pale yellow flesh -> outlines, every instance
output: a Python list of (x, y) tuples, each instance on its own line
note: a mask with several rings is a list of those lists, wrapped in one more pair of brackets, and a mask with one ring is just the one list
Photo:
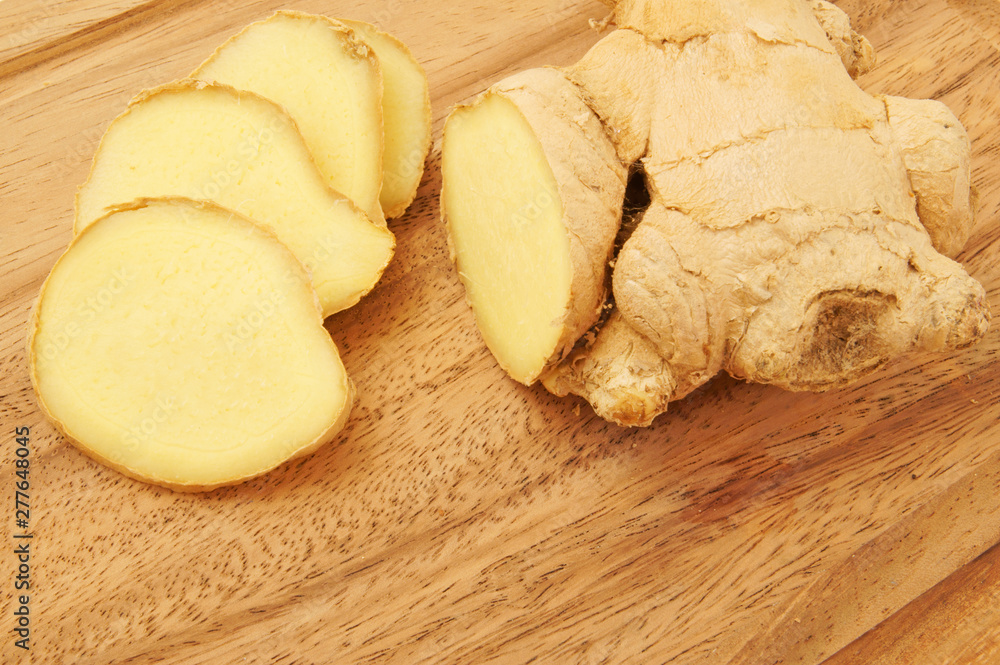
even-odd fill
[(283, 106), (295, 120), (321, 171), (332, 188), (344, 194), (375, 221), (383, 220), (379, 199), (382, 180), (383, 133), (381, 104), (382, 83), (377, 60), (343, 27), (324, 17), (294, 12), (279, 12), (267, 19), (250, 25), (223, 45), (191, 75), (195, 78), (223, 83), (242, 90), (252, 91)]
[(443, 201), (456, 263), (479, 327), (487, 344), (503, 368), (516, 380), (531, 384), (549, 361), (559, 343), (570, 301), (571, 267), (568, 238), (556, 183), (540, 144), (525, 119), (513, 104), (500, 96), (488, 95), (475, 106), (456, 111), (446, 124), (443, 153)]
[(292, 120), (274, 104), (257, 96), (224, 87), (191, 82), (166, 86), (143, 97), (112, 123), (99, 146), (89, 179), (78, 192), (75, 231), (80, 232), (111, 207), (144, 197), (178, 196), (211, 201), (247, 216), (275, 233), (310, 271), (325, 315), (350, 307), (375, 285), (395, 249), (393, 235), (383, 226), (375, 225), (349, 200), (330, 189), (316, 167)]
[(343, 20), (344, 24), (350, 27), (375, 51), (381, 66), (383, 77), (383, 94), (382, 99), (384, 142), (382, 189), (379, 200), (386, 217), (393, 218), (402, 214), (414, 198), (424, 170), (424, 164), (431, 142), (431, 112), (427, 79), (421, 67), (406, 47), (397, 39), (378, 30), (369, 24), (357, 21)]
[(315, 296), (299, 263), (281, 243), (250, 221), (216, 207), (206, 208), (176, 200), (158, 202), (106, 216), (79, 235), (56, 265), (42, 289), (30, 342), (33, 381), (44, 408), (70, 439), (94, 457), (133, 476), (155, 483), (185, 489), (205, 489), (258, 475), (327, 441), (340, 429), (351, 407), (352, 389), (336, 349), (323, 327)]

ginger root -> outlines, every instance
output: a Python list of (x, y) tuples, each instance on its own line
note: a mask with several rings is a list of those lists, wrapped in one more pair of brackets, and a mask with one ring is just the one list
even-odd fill
[[(957, 350), (984, 336), (991, 318), (983, 287), (953, 260), (972, 232), (975, 195), (969, 180), (969, 141), (958, 119), (941, 102), (868, 95), (851, 78), (874, 65), (874, 53), (868, 41), (853, 31), (844, 12), (822, 0), (609, 0), (616, 27), (574, 65), (558, 71), (573, 87), (544, 107), (549, 121), (534, 120), (517, 141), (552, 141), (551, 123), (571, 119), (582, 128), (591, 122), (576, 106), (596, 115), (622, 167), (642, 172), (651, 203), (613, 261), (611, 315), (597, 325), (568, 352), (564, 336), (538, 372), (518, 379), (538, 377), (551, 393), (581, 395), (606, 419), (627, 426), (649, 425), (655, 416), (723, 370), (736, 377), (795, 390), (826, 390), (858, 380), (904, 352)], [(538, 277), (550, 254), (538, 247), (533, 261), (504, 262), (512, 215), (483, 204), (486, 194), (455, 173), (477, 170), (483, 183), (496, 175), (493, 196), (514, 200), (524, 196), (524, 185), (495, 170), (488, 155), (505, 153), (508, 138), (486, 121), (459, 155), (450, 138), (466, 109), (459, 109), (445, 126), (443, 209), (455, 242), (455, 215), (492, 226), (492, 259), (456, 252), (458, 270), (500, 290), (514, 279), (546, 286)], [(617, 225), (584, 226), (580, 220), (606, 216), (609, 202), (620, 220), (623, 194), (618, 188), (594, 193), (599, 205), (566, 215), (562, 225), (574, 243), (584, 227), (592, 263), (617, 231)], [(552, 165), (574, 160), (576, 174), (604, 164), (580, 151), (581, 141), (562, 140), (559, 149), (545, 153), (559, 188), (572, 179)], [(551, 311), (539, 312), (517, 294), (505, 293), (509, 319), (532, 322), (542, 331), (561, 327)], [(517, 347), (517, 331), (510, 327), (484, 335)], [(470, 302), (483, 329), (481, 310), (491, 307), (469, 289)], [(486, 93), (485, 100), (510, 84), (505, 80)], [(518, 157), (511, 157), (504, 172), (517, 172)], [(575, 309), (576, 293), (571, 290), (565, 311)]]

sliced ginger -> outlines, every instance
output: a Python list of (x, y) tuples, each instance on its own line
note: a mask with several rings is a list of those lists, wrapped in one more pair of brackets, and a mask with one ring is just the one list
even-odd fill
[[(974, 198), (969, 185), (969, 141), (957, 118), (940, 102), (869, 96), (850, 79), (875, 62), (870, 43), (851, 29), (845, 13), (825, 0), (610, 0), (614, 30), (562, 74), (573, 83), (545, 104), (549, 117), (583, 128), (595, 114), (621, 163), (643, 174), (651, 203), (613, 260), (611, 312), (585, 336), (561, 327), (555, 347), (536, 345), (530, 372), (510, 373), (520, 381), (539, 378), (552, 393), (583, 395), (601, 416), (623, 425), (647, 425), (673, 401), (685, 396), (720, 372), (793, 390), (825, 390), (855, 381), (904, 353), (958, 349), (980, 340), (989, 326), (990, 311), (983, 287), (958, 264), (938, 252), (955, 256), (966, 242), (973, 226)], [(517, 202), (529, 199), (543, 172), (552, 174), (563, 202), (562, 223), (570, 238), (600, 248), (615, 238), (623, 206), (622, 190), (600, 189), (599, 204), (573, 211), (565, 204), (567, 187), (581, 183), (581, 174), (605, 170), (607, 159), (587, 154), (597, 140), (590, 131), (556, 137), (552, 123), (532, 122), (517, 133), (489, 130), (500, 123), (483, 121), (472, 142), (449, 140), (470, 110), (458, 108), (445, 126), (442, 202), (456, 249), (462, 228), (493, 227), (488, 253), (457, 253), (458, 266), (486, 341), (499, 333), (486, 328), (481, 313), (499, 307), (523, 329), (550, 330), (555, 302), (590, 310), (593, 291), (570, 288), (538, 266), (552, 255), (561, 267), (567, 250), (561, 236), (546, 253), (541, 236), (525, 257), (522, 234), (492, 220), (509, 218)], [(535, 109), (522, 101), (547, 90), (528, 71), (496, 84), (486, 98), (510, 86), (519, 86), (506, 115)], [(550, 309), (533, 306), (547, 296), (525, 291), (498, 296), (481, 289), (485, 283), (516, 283), (554, 291)], [(522, 149), (533, 141), (545, 145), (543, 169), (537, 152)], [(602, 283), (606, 266), (595, 263), (591, 281)], [(587, 226), (590, 219), (609, 215), (614, 223)], [(510, 361), (492, 345), (500, 364), (510, 371)], [(509, 347), (516, 347), (517, 332), (504, 320), (510, 331)]]
[[(526, 120), (508, 100), (495, 95), (463, 115), (456, 115), (448, 135), (448, 160), (442, 165), (450, 186), (443, 195), (457, 264), (483, 337), (502, 365), (515, 379), (530, 383), (552, 356), (562, 336), (572, 282), (568, 235), (562, 221), (562, 208), (555, 181), (543, 151)], [(497, 267), (509, 265), (526, 267), (497, 279)], [(482, 138), (495, 135), (502, 143), (487, 144)], [(474, 196), (451, 195), (458, 191), (475, 192)]]
[(425, 74), (404, 43), (366, 23), (290, 11), (280, 11), (265, 20), (250, 25), (221, 46), (191, 74), (192, 78), (219, 82), (260, 94), (284, 106), (296, 121), (321, 170), (332, 187), (349, 197), (375, 221), (401, 216), (415, 196), (431, 141), (429, 90)]
[(323, 322), (317, 298), (300, 263), (274, 236), (243, 217), (210, 204), (168, 199), (141, 201), (102, 217), (83, 229), (56, 264), (43, 287), (30, 329), (31, 378), (44, 410), (71, 441), (90, 456), (133, 477), (177, 489), (204, 490), (254, 477), (331, 439), (346, 423), (354, 391)]
[(250, 26), (226, 42), (187, 79), (142, 92), (111, 125), (98, 147), (89, 177), (76, 195), (75, 239), (45, 281), (29, 330), (31, 377), (44, 412), (84, 453), (132, 477), (180, 490), (204, 490), (252, 478), (331, 439), (346, 423), (355, 392), (323, 323), (323, 317), (353, 305), (376, 284), (394, 252), (394, 236), (386, 227), (382, 207), (397, 217), (414, 198), (430, 143), (430, 108), (426, 77), (403, 43), (367, 24), (285, 11)]
[[(556, 70), (541, 70), (510, 79), (505, 85), (494, 88), (471, 106), (458, 109), (449, 119), (444, 133), (442, 211), (447, 220), (453, 254), (483, 338), (502, 366), (514, 379), (529, 384), (555, 360), (559, 359), (596, 319), (604, 297), (603, 266), (609, 257), (617, 218), (609, 201), (623, 194), (625, 175), (595, 116), (581, 103), (574, 104), (566, 115), (558, 116), (547, 111), (550, 103), (571, 99), (573, 86)], [(580, 154), (561, 155), (564, 145), (577, 145)]]
[(192, 73), (192, 78), (222, 83), (238, 89), (254, 92), (283, 106), (295, 120), (322, 173), (332, 188), (347, 196), (375, 222), (384, 220), (379, 200), (382, 183), (383, 127), (382, 98), (382, 73), (375, 52), (355, 37), (350, 29), (326, 17), (298, 12), (281, 11), (264, 20), (249, 25), (222, 45)]
[(144, 197), (178, 196), (213, 202), (247, 216), (275, 233), (310, 270), (325, 316), (351, 306), (374, 287), (394, 252), (394, 236), (382, 225), (373, 224), (348, 198), (331, 189), (317, 168), (293, 120), (278, 105), (255, 94), (216, 84), (183, 80), (143, 93), (110, 125), (97, 150), (89, 178), (78, 193), (75, 231), (80, 232), (108, 211), (109, 207)]
[(383, 77), (383, 91), (382, 100), (384, 143), (382, 189), (380, 195), (380, 202), (386, 218), (400, 217), (414, 198), (424, 170), (424, 165), (431, 143), (431, 111), (428, 84), (424, 71), (404, 43), (364, 22), (343, 19), (339, 22), (349, 27), (374, 51), (379, 61)]

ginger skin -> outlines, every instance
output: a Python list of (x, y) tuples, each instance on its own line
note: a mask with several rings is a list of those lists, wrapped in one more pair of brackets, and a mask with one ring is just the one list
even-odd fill
[[(637, 404), (636, 388), (650, 407), (637, 413), (616, 408), (605, 392), (600, 394), (602, 415), (622, 425), (646, 425), (674, 399), (679, 399), (723, 369), (735, 377), (796, 390), (826, 390), (858, 379), (909, 350), (942, 351), (967, 346), (985, 335), (990, 316), (983, 288), (951, 259), (967, 241), (973, 220), (969, 183), (969, 142), (958, 120), (940, 102), (870, 97), (849, 79), (869, 67), (875, 57), (867, 41), (852, 31), (844, 13), (827, 2), (685, 3), (703, 21), (679, 26), (675, 32), (648, 16), (665, 17), (664, 4), (636, 0), (615, 6), (618, 28), (571, 69), (571, 75), (591, 100), (612, 135), (628, 138), (618, 146), (620, 157), (641, 159), (653, 202), (619, 255), (612, 280), (616, 306), (626, 324), (601, 329), (592, 348), (579, 350), (542, 380), (556, 394), (575, 393), (595, 402), (594, 373), (581, 358), (611, 345), (642, 348), (650, 342), (664, 359), (670, 379), (650, 383), (647, 365), (618, 367), (614, 385), (632, 385), (633, 391), (619, 390), (622, 403)], [(640, 90), (654, 90), (649, 115), (625, 113), (621, 96), (606, 94), (620, 64), (614, 57), (627, 47), (645, 49), (645, 81)], [(709, 23), (744, 18), (744, 29), (715, 33)]]

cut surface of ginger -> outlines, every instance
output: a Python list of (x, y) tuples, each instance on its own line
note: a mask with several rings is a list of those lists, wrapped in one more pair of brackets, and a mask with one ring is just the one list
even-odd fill
[(331, 186), (349, 198), (375, 222), (384, 220), (379, 201), (382, 178), (383, 135), (382, 118), (382, 75), (375, 53), (355, 37), (350, 29), (326, 17), (291, 11), (280, 11), (266, 19), (249, 25), (222, 45), (192, 73), (192, 78), (218, 82), (257, 93), (284, 107), (295, 120), (321, 171)]
[(442, 146), (442, 213), (446, 222), (453, 256), (483, 337), (500, 364), (515, 379), (528, 385), (570, 352), (576, 340), (599, 319), (606, 293), (606, 272), (620, 220), (620, 206), (628, 176), (598, 118), (566, 75), (552, 68), (536, 68), (510, 77), (495, 85), (470, 105), (456, 108), (445, 123)]
[(428, 84), (424, 71), (407, 47), (399, 40), (367, 23), (350, 20), (341, 20), (349, 27), (368, 45), (373, 49), (380, 63), (383, 77), (383, 92), (382, 99), (384, 142), (382, 190), (380, 196), (380, 203), (386, 217), (393, 218), (400, 216), (414, 199), (424, 170), (424, 165), (431, 143), (431, 111)]
[(273, 232), (309, 270), (325, 316), (357, 303), (377, 282), (394, 252), (394, 236), (382, 225), (374, 224), (347, 198), (329, 187), (317, 168), (293, 120), (276, 104), (255, 94), (226, 86), (183, 80), (141, 94), (110, 126), (97, 149), (89, 178), (78, 191), (75, 228), (77, 234), (113, 207), (144, 197), (176, 196), (211, 201), (247, 216)]
[(308, 453), (337, 434), (348, 417), (354, 390), (323, 322), (317, 300), (302, 265), (274, 236), (243, 217), (213, 205), (180, 199), (138, 201), (103, 217), (82, 231), (55, 265), (42, 289), (29, 332), (31, 378), (45, 412), (73, 443), (90, 456), (130, 476), (175, 489), (204, 490), (260, 475), (291, 458)]
[(474, 106), (458, 109), (448, 121), (442, 167), (444, 182), (442, 200), (457, 268), (484, 340), (504, 369), (517, 381), (532, 383), (555, 352), (562, 336), (571, 290), (570, 247), (556, 181), (535, 133), (515, 105), (500, 95), (488, 95)]

